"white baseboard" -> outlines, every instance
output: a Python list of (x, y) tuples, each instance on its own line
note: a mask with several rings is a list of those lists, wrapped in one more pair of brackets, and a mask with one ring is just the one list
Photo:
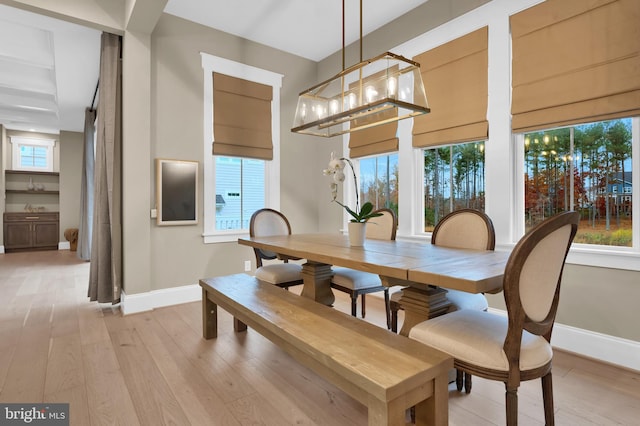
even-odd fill
[(121, 310), (124, 315), (132, 314), (152, 310), (156, 308), (198, 301), (202, 300), (202, 288), (197, 284), (189, 285), (164, 289), (144, 293), (128, 295), (123, 291), (121, 295)]
[[(554, 348), (619, 366), (640, 372), (640, 342), (634, 341), (561, 324), (556, 322), (554, 325), (551, 343)], [(492, 308), (488, 308), (490, 312), (507, 316), (505, 311)]]
[(640, 342), (630, 340), (564, 325), (555, 323), (552, 338), (552, 345), (556, 348), (613, 364), (637, 371), (640, 371)]
[(0, 254), (4, 254), (5, 253), (4, 248), (4, 246), (2, 245), (0, 245)]
[(66, 241), (64, 242), (59, 242), (58, 246), (58, 250), (70, 250), (70, 242)]

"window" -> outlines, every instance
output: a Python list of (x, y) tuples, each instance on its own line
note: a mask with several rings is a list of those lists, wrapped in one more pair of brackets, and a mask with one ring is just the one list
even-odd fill
[(472, 208), (484, 211), (485, 198), (484, 193), (484, 173), (485, 167), (484, 142), (473, 142), (423, 150), (424, 206), (424, 232), (431, 232), (441, 218), (452, 211), (464, 208)]
[(574, 243), (632, 247), (632, 241), (632, 178), (633, 174), (632, 157), (632, 119), (628, 118), (593, 123), (524, 134), (524, 209), (525, 231), (547, 218), (563, 211), (575, 210), (581, 213), (581, 222)]
[(216, 205), (216, 219), (215, 226), (216, 230), (229, 230), (248, 229), (251, 216), (255, 211), (265, 206), (265, 186), (264, 182), (265, 170), (265, 161), (261, 160), (216, 156), (215, 165), (216, 198), (222, 197), (223, 202)]
[(359, 159), (359, 174), (360, 190), (362, 202), (371, 202), (375, 209), (388, 208), (394, 211), (398, 216), (398, 154), (392, 154)]
[[(282, 81), (282, 75), (222, 58), (217, 57), (201, 52), (204, 80), (204, 137), (203, 141), (204, 157), (204, 230), (203, 235), (205, 243), (236, 241), (239, 236), (248, 236), (249, 220), (254, 211), (263, 207), (279, 209), (280, 195), (279, 169), (280, 111), (280, 89)], [(271, 114), (271, 136), (273, 147), (273, 160), (260, 160), (221, 155), (212, 155), (213, 127), (213, 72), (266, 85), (272, 87)]]
[(48, 171), (53, 172), (53, 162), (55, 140), (18, 137), (11, 137), (13, 170)]

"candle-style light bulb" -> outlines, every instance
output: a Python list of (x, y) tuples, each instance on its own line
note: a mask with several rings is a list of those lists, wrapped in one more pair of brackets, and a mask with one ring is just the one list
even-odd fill
[(391, 77), (388, 81), (387, 84), (387, 88), (388, 96), (391, 97), (395, 97), (397, 88), (397, 82), (396, 78)]

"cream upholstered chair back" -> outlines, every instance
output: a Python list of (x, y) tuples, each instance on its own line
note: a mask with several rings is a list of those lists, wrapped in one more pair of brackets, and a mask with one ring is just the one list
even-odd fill
[(507, 425), (518, 425), (518, 389), (521, 382), (541, 378), (545, 424), (554, 425), (552, 372), (553, 350), (550, 343), (553, 326), (558, 306), (562, 273), (568, 252), (577, 231), (580, 215), (575, 212), (565, 212), (549, 218), (535, 227), (519, 240), (511, 253), (504, 270), (503, 283), (504, 298), (507, 306), (507, 316), (470, 309), (463, 309), (425, 321), (414, 326), (409, 333), (409, 337), (447, 353), (454, 358), (454, 367), (466, 375), (470, 374), (505, 383), (505, 404)]
[(395, 240), (396, 236), (397, 222), (397, 218), (394, 211), (390, 209), (384, 208), (375, 211), (383, 215), (377, 217), (373, 217), (367, 220), (366, 233), (366, 238), (370, 239), (387, 240)]
[(568, 252), (577, 231), (579, 220), (579, 212), (565, 212), (557, 215), (541, 223), (526, 234), (517, 244), (511, 254), (505, 270), (503, 285), (504, 296), (510, 321), (504, 348), (507, 355), (519, 353), (522, 330), (526, 330), (532, 334), (544, 336), (549, 342), (558, 304), (562, 273)]
[[(281, 212), (268, 208), (263, 208), (253, 213), (250, 222), (250, 237), (261, 237), (283, 235), (291, 235), (291, 229), (289, 221)], [(265, 259), (269, 260), (277, 258), (277, 253), (259, 249), (254, 249), (256, 256), (257, 267), (262, 266), (262, 260)]]
[(495, 246), (495, 232), (491, 219), (484, 213), (480, 211), (472, 209), (460, 209), (450, 213), (440, 220), (434, 229), (432, 236), (432, 243), (436, 245), (455, 248), (462, 248), (484, 250), (493, 250)]

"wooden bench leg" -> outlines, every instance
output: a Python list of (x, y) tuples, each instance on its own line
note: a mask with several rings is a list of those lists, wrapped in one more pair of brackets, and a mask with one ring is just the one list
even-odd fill
[(392, 426), (406, 426), (406, 410), (400, 403), (405, 401), (397, 401), (386, 404), (381, 401), (376, 401), (370, 398), (368, 406), (368, 426), (375, 426), (383, 425)]
[(202, 291), (202, 309), (203, 331), (203, 339), (209, 339), (217, 337), (217, 305), (211, 301), (208, 297), (207, 291), (204, 288)]
[(234, 327), (234, 331), (237, 332), (243, 332), (247, 330), (247, 325), (235, 317), (234, 318), (234, 323), (233, 321)]
[(415, 426), (437, 425), (448, 426), (448, 373), (435, 377), (433, 384), (433, 395), (426, 400), (422, 401), (415, 406), (415, 413), (416, 417), (415, 422)]

